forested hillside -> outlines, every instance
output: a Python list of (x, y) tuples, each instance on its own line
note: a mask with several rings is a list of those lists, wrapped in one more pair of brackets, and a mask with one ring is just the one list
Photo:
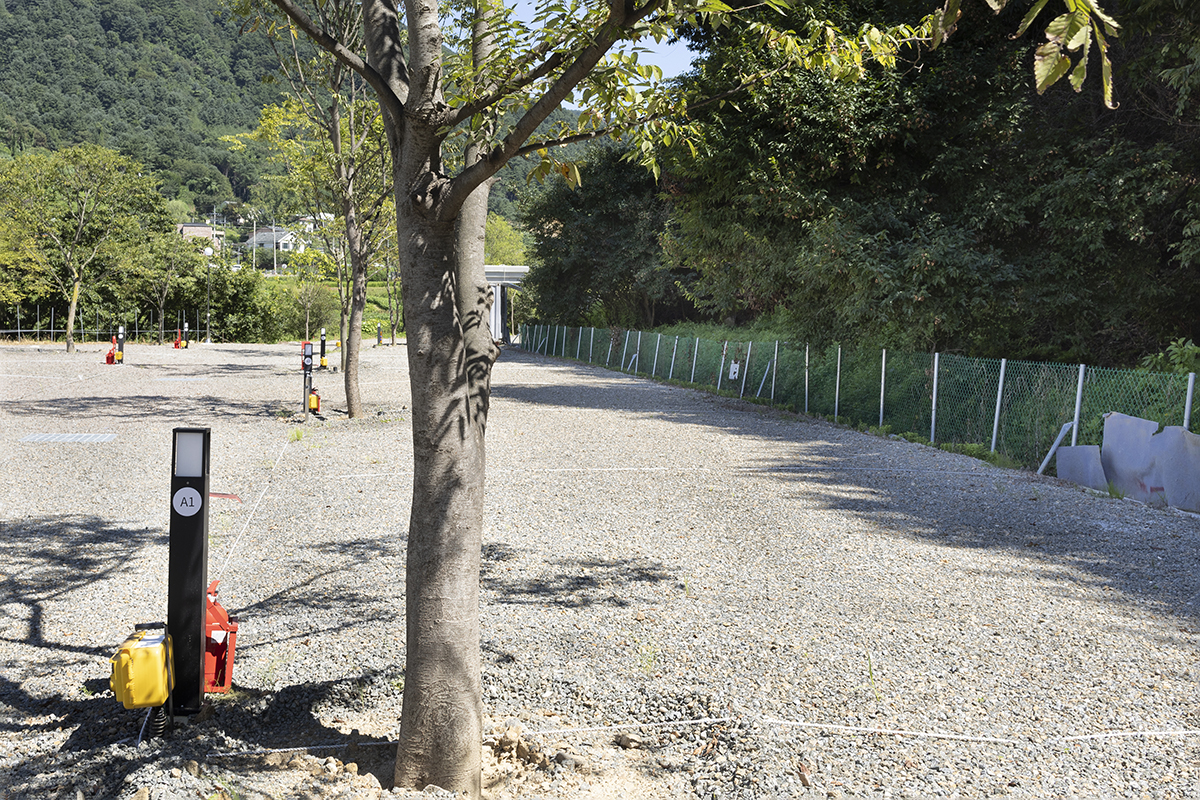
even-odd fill
[(36, 145), (52, 150), (86, 141), (114, 148), (158, 172), (167, 198), (180, 198), (206, 213), (213, 205), (235, 197), (247, 199), (257, 171), (253, 153), (235, 157), (217, 137), (232, 131), (252, 129), (263, 106), (280, 98), (281, 84), (263, 80), (272, 74), (277, 61), (264, 36), (239, 33), (239, 24), (218, 0), (0, 0), (0, 156), (12, 157)]

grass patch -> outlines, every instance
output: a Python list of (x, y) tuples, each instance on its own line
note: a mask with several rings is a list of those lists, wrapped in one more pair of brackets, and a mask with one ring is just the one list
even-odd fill
[(1017, 469), (1021, 467), (1020, 463), (1001, 453), (991, 451), (987, 445), (971, 443), (943, 443), (939, 448), (945, 451), (966, 455), (1008, 469)]

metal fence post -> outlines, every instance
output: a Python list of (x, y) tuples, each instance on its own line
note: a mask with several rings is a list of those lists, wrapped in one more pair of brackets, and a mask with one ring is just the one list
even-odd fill
[(657, 336), (656, 345), (651, 375), (652, 377), (656, 377), (657, 362), (659, 350), (662, 336), (660, 332)]
[(938, 375), (939, 369), (939, 353), (934, 352), (932, 398), (930, 438), (931, 445), (935, 442), (937, 406)]
[(668, 380), (673, 379), (673, 372), (677, 350), (679, 336), (675, 336), (672, 352), (671, 362), (669, 372)]
[(593, 362), (594, 346), (594, 338), (595, 328), (590, 326), (589, 331), (589, 364)]
[(721, 386), (723, 375), (725, 362), (727, 353), (728, 341), (725, 341), (723, 345), (720, 366), (718, 372), (716, 387), (716, 391), (719, 392)]
[(880, 405), (879, 418), (879, 427), (882, 428), (884, 419), (884, 405), (885, 391), (886, 369), (886, 348), (882, 348), (881, 375)]
[(1074, 414), (1074, 424), (1072, 430), (1072, 437), (1071, 446), (1073, 447), (1077, 445), (1079, 427), (1080, 427), (1080, 419), (1082, 398), (1085, 375), (1085, 365), (1080, 363)]
[(997, 447), (998, 433), (1005, 376), (1007, 359), (1002, 358), (1001, 362), (995, 409), (993, 429), (991, 444), (991, 452), (995, 452)]
[(835, 381), (835, 395), (834, 422), (836, 423), (839, 415), (840, 399), (840, 384), (841, 362), (842, 348), (839, 344), (837, 352), (836, 372)]
[(693, 362), (690, 382), (695, 384), (695, 373), (700, 339), (697, 336), (693, 353)]
[(810, 346), (806, 343), (805, 366), (805, 395), (804, 410), (806, 414), (809, 413), (809, 352)]
[(1194, 396), (1196, 373), (1193, 372), (1188, 374), (1188, 385), (1185, 404), (1184, 420), (1183, 425), (1185, 430), (1190, 430), (1191, 413)]
[(743, 372), (740, 390), (739, 397), (743, 397), (744, 393), (746, 378), (749, 371), (753, 341), (749, 342), (745, 361), (743, 365)]
[(774, 357), (772, 363), (772, 385), (770, 398), (773, 404), (774, 398), (777, 372), (778, 358), (779, 341), (776, 339), (774, 351)]
[(580, 360), (581, 349), (582, 339), (582, 333), (583, 329), (580, 325), (579, 332), (577, 342), (577, 347), (576, 360)]

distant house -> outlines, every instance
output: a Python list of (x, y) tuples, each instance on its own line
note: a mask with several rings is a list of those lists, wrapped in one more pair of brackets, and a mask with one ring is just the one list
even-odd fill
[(303, 252), (306, 246), (296, 233), (279, 227), (269, 228), (257, 231), (247, 242), (248, 247), (265, 250), (273, 250)]
[(207, 223), (189, 223), (177, 224), (177, 232), (185, 238), (195, 238), (208, 240), (216, 250), (221, 250), (224, 240), (224, 231)]

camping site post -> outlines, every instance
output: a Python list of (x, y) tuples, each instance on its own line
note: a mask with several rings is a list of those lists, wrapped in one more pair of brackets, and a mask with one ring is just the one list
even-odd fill
[(174, 682), (172, 697), (173, 713), (178, 716), (189, 716), (199, 712), (204, 692), (204, 674), (208, 533), (209, 472), (211, 428), (174, 428), (173, 433), (170, 527), (169, 534), (167, 627), (172, 643)]

